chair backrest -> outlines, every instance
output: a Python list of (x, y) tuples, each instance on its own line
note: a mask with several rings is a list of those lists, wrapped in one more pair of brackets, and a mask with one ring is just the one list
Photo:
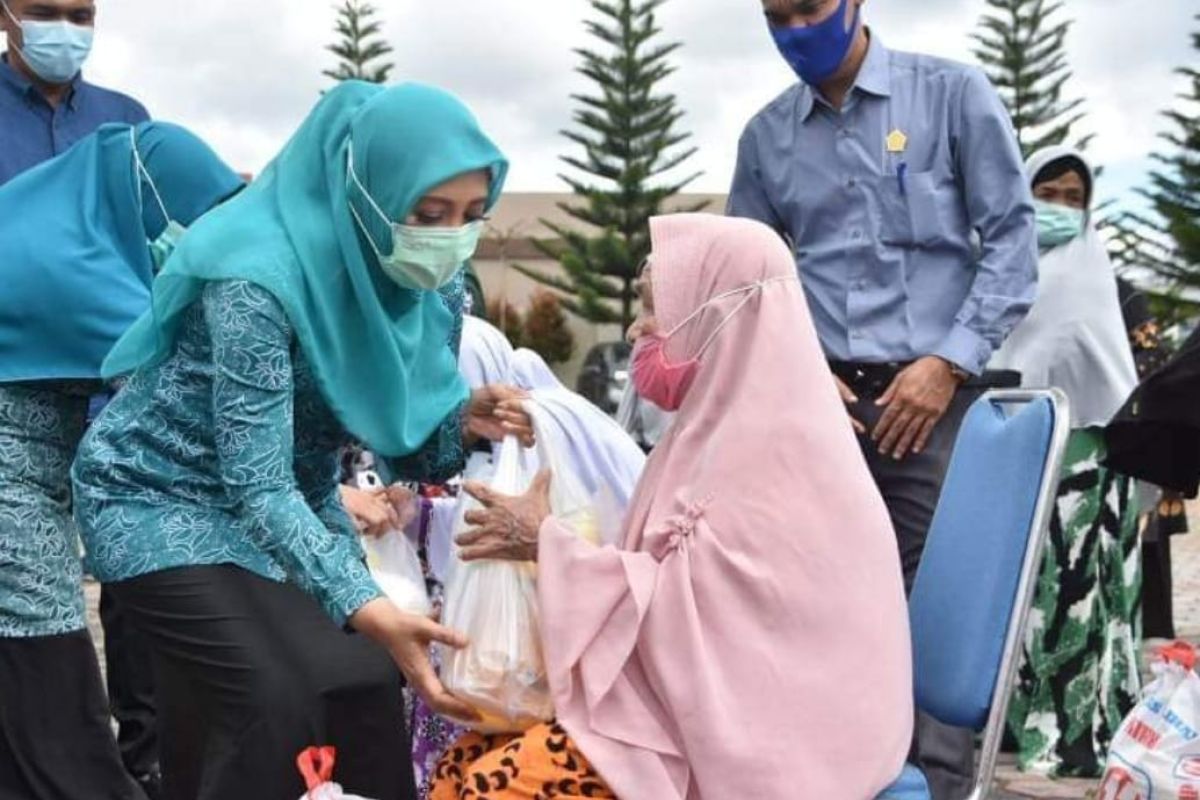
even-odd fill
[(990, 782), (1010, 690), (1036, 581), (1069, 431), (1068, 399), (1059, 391), (1004, 390), (987, 393), (972, 406), (961, 427), (910, 599), (917, 706), (947, 724), (986, 732), (979, 773), (982, 786)]

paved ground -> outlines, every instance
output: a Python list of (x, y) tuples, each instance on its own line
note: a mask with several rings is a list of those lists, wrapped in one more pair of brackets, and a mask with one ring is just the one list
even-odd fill
[[(1193, 534), (1176, 538), (1173, 542), (1173, 561), (1176, 625), (1179, 636), (1200, 645), (1200, 535)], [(992, 796), (993, 800), (1027, 800), (1032, 797), (1041, 800), (1087, 800), (1095, 796), (1096, 782), (1089, 780), (1055, 780), (1021, 773), (1016, 769), (1011, 757), (1003, 757), (997, 773), (997, 790)], [(98, 590), (95, 584), (88, 584), (87, 589), (89, 620), (103, 664), (103, 640), (100, 634), (97, 610)], [(1200, 505), (1192, 507), (1192, 531), (1200, 531)]]

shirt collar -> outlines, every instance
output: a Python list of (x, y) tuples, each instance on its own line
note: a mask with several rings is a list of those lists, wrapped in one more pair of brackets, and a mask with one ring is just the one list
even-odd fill
[[(0, 79), (9, 84), (14, 90), (23, 95), (32, 96), (45, 102), (44, 98), (32, 82), (9, 63), (9, 53), (5, 52), (0, 57)], [(71, 90), (66, 94), (65, 101), (66, 105), (74, 111), (79, 91), (82, 84), (82, 71), (71, 80)]]
[[(868, 28), (869, 42), (867, 54), (851, 89), (851, 93), (858, 90), (880, 97), (891, 97), (891, 89), (890, 52), (876, 34)], [(818, 101), (817, 89), (803, 84), (798, 111), (802, 121), (808, 121)]]
[(0, 58), (0, 78), (6, 83), (20, 93), (24, 93), (33, 88), (31, 82), (10, 65), (9, 60), (9, 55), (6, 51)]

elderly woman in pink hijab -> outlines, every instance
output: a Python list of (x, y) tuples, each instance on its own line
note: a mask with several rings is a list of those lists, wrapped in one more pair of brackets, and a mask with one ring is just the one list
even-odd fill
[(650, 263), (640, 283), (644, 311), (637, 324), (633, 377), (642, 395), (678, 415), (648, 463), (631, 505), (620, 547), (595, 547), (550, 515), (546, 474), (522, 498), (503, 497), (479, 485), (469, 487), (485, 507), (467, 519), (475, 527), (460, 537), (464, 559), (537, 560), (541, 629), (557, 720), (514, 738), (471, 735), (446, 754), (430, 800), (618, 797), (627, 800), (795, 800), (871, 800), (899, 774), (910, 744), (913, 711), (909, 635), (900, 567), (889, 518), (867, 470), (816, 338), (791, 255), (775, 233), (757, 222), (704, 215), (675, 215), (653, 219)]

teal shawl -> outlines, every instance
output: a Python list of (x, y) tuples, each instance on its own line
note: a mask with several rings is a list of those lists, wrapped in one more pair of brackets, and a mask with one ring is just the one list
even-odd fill
[(0, 334), (0, 382), (58, 379), (99, 379), (102, 360), (119, 338), (149, 306), (153, 269), (147, 245), (167, 226), (157, 201), (134, 165), (133, 136), (142, 160), (172, 218), (186, 226), (242, 186), (242, 181), (200, 140), (179, 126), (150, 122), (133, 127), (121, 124), (105, 125), (60, 156), (22, 173), (0, 188)]
[(465, 172), (486, 169), (492, 174), (489, 208), (499, 195), (507, 169), (506, 161), (462, 102), (442, 90), (414, 83), (388, 88), (352, 80), (327, 93), (277, 157), (248, 189), (194, 226), (153, 285), (153, 306), (116, 345), (104, 366), (105, 375), (118, 375), (161, 360), (171, 352), (184, 310), (195, 301), (208, 281), (250, 280), (270, 292), (283, 306), (324, 398), (345, 429), (383, 456), (404, 456), (416, 452), (469, 395), (447, 343), (455, 320), (438, 293), (406, 290), (386, 277), (350, 213), (352, 202), (384, 253), (391, 249), (390, 231), (348, 181), (347, 156), (353, 142), (354, 169), (366, 190), (393, 220), (402, 221), (429, 190)]

